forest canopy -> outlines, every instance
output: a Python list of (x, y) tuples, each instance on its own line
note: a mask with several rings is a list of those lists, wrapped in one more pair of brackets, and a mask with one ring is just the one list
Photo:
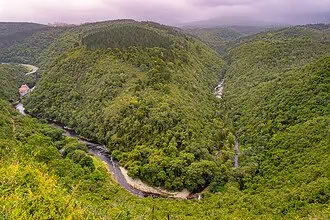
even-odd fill
[(172, 43), (169, 37), (165, 35), (149, 29), (145, 27), (141, 27), (136, 25), (119, 25), (101, 30), (89, 34), (82, 39), (82, 44), (86, 45), (88, 49), (104, 49), (108, 48), (115, 49), (117, 48), (122, 49), (126, 49), (130, 47), (140, 47), (144, 48), (149, 47), (149, 48), (156, 47), (169, 48)]
[[(83, 136), (105, 144), (112, 151), (112, 155), (126, 168), (130, 177), (139, 178), (152, 185), (164, 187), (171, 190), (180, 190), (187, 188), (193, 192), (203, 189), (216, 180), (225, 183), (225, 178), (221, 177), (220, 165), (223, 164), (230, 171), (233, 167), (233, 141), (226, 140), (231, 134), (217, 114), (219, 104), (213, 93), (213, 89), (219, 80), (223, 61), (210, 49), (198, 41), (160, 26), (148, 23), (122, 24), (115, 23), (112, 27), (98, 28), (85, 38), (82, 38), (82, 45), (69, 50), (55, 61), (26, 102), (26, 107), (30, 113), (39, 117), (55, 119), (67, 125)], [(222, 149), (226, 152), (219, 157), (215, 155)]]

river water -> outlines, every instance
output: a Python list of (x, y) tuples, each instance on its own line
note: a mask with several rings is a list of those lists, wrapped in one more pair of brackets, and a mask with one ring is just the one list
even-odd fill
[[(196, 197), (201, 198), (198, 194), (193, 195), (186, 191), (172, 193), (162, 189), (154, 188), (144, 184), (140, 181), (144, 187), (150, 190), (144, 191), (133, 186), (126, 180), (130, 177), (125, 176), (122, 171), (123, 168), (119, 166), (118, 162), (113, 159), (109, 151), (105, 146), (91, 141), (79, 136), (72, 130), (59, 123), (53, 122), (55, 121), (50, 121), (49, 124), (54, 126), (59, 129), (63, 130), (63, 134), (69, 137), (77, 138), (81, 142), (85, 144), (88, 148), (88, 152), (93, 155), (97, 157), (105, 163), (115, 179), (122, 187), (132, 194), (141, 197), (161, 197), (184, 198), (192, 198)], [(224, 79), (223, 78), (215, 89), (215, 94), (217, 98), (222, 98), (223, 94)], [(236, 154), (234, 160), (234, 166), (238, 168), (238, 158), (240, 153), (237, 139), (235, 136), (235, 148)], [(22, 115), (26, 115), (24, 106), (20, 101), (15, 107)], [(35, 73), (39, 67), (29, 66), (32, 70), (29, 74)]]
[[(77, 138), (78, 140), (86, 145), (88, 149), (88, 153), (89, 153), (97, 157), (101, 160), (107, 165), (108, 169), (112, 174), (118, 184), (119, 184), (126, 190), (132, 194), (141, 197), (167, 197), (166, 194), (147, 192), (137, 189), (133, 187), (127, 181), (121, 170), (121, 169), (117, 161), (112, 158), (109, 151), (105, 146), (88, 140), (79, 136), (72, 130), (67, 128), (63, 125), (59, 123), (52, 121), (47, 122), (53, 126), (57, 128), (62, 130), (64, 135), (70, 137)], [(24, 107), (21, 102), (14, 107), (23, 115), (27, 115)]]
[(224, 80), (223, 78), (216, 87), (215, 89), (215, 93), (216, 97), (221, 99), (223, 95)]
[[(235, 135), (235, 142), (234, 149), (236, 153), (234, 157), (234, 167), (237, 168), (239, 167), (239, 154), (240, 156), (239, 143), (237, 138)], [(224, 87), (224, 77), (218, 84), (215, 88), (215, 92), (214, 92), (217, 98), (222, 99), (223, 95)]]
[[(110, 153), (107, 148), (103, 145), (96, 143), (90, 141), (77, 135), (74, 131), (69, 129), (63, 125), (59, 123), (53, 121), (49, 121), (49, 124), (63, 131), (63, 134), (69, 137), (77, 138), (82, 143), (86, 144), (89, 153), (97, 157), (101, 160), (107, 165), (108, 169), (113, 175), (118, 184), (119, 184), (125, 189), (132, 194), (141, 197), (160, 197), (165, 195), (158, 193), (160, 194), (147, 192), (135, 188), (130, 185), (126, 180), (117, 161), (116, 161), (111, 157)], [(31, 70), (27, 73), (25, 75), (33, 74), (37, 72), (39, 68), (35, 66), (27, 64), (19, 64)], [(27, 115), (24, 106), (22, 102), (19, 102), (15, 107), (19, 113), (23, 115)], [(33, 88), (30, 90), (33, 91)]]
[[(112, 174), (117, 183), (130, 193), (139, 197), (154, 197), (152, 198), (165, 197), (183, 199), (190, 199), (198, 197), (198, 194), (192, 194), (185, 190), (178, 192), (170, 192), (163, 189), (150, 186), (142, 182), (141, 180), (129, 178), (125, 169), (119, 166), (118, 162), (113, 159), (108, 149), (104, 145), (93, 142), (84, 138), (80, 136), (75, 132), (69, 128), (60, 123), (53, 121), (48, 121), (48, 124), (53, 126), (63, 131), (63, 135), (70, 137), (77, 138), (80, 142), (85, 144), (88, 148), (88, 152), (101, 160), (106, 164), (108, 169)], [(24, 107), (21, 102), (14, 107), (23, 115), (27, 115)]]

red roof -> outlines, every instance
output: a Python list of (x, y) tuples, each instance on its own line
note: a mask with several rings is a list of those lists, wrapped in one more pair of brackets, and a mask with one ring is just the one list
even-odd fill
[(21, 94), (24, 94), (29, 90), (31, 89), (25, 84), (21, 86), (19, 90), (20, 95)]

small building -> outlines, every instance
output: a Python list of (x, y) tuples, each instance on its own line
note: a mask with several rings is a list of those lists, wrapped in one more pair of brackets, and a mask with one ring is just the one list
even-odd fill
[(20, 96), (24, 96), (30, 92), (31, 91), (29, 87), (25, 84), (21, 86), (19, 90)]

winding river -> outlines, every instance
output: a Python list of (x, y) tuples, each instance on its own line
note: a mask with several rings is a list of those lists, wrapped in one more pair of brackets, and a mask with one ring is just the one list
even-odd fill
[[(186, 199), (197, 197), (199, 195), (193, 195), (186, 190), (179, 192), (172, 192), (156, 187), (152, 187), (144, 183), (138, 179), (133, 179), (127, 175), (127, 170), (119, 166), (118, 162), (113, 159), (110, 154), (109, 150), (103, 145), (96, 143), (90, 141), (82, 137), (77, 134), (72, 130), (61, 124), (53, 121), (49, 121), (49, 124), (57, 128), (62, 130), (64, 135), (71, 137), (76, 138), (87, 146), (88, 152), (101, 160), (106, 164), (109, 171), (112, 175), (118, 184), (119, 184), (126, 190), (132, 194), (141, 197), (164, 197)], [(27, 73), (25, 75), (35, 74), (39, 68), (35, 66), (26, 64), (19, 64), (31, 70)], [(15, 107), (22, 115), (27, 115), (23, 103), (19, 102)], [(31, 91), (34, 89), (32, 87)]]
[[(28, 69), (30, 71), (26, 73), (25, 72), (25, 76), (32, 75), (30, 74), (35, 74), (39, 69), (39, 68), (33, 65), (27, 64), (17, 64), (24, 67)], [(15, 63), (0, 63), (6, 65), (14, 64)]]
[[(186, 199), (189, 198), (196, 198), (200, 199), (200, 196), (197, 194), (193, 195), (186, 190), (179, 192), (170, 192), (160, 188), (150, 186), (137, 179), (133, 179), (128, 176), (127, 172), (124, 168), (119, 166), (118, 162), (113, 159), (110, 154), (109, 150), (103, 145), (96, 143), (90, 141), (82, 137), (77, 134), (72, 130), (59, 123), (53, 121), (49, 121), (49, 124), (58, 128), (62, 130), (64, 135), (71, 137), (76, 138), (87, 146), (88, 152), (101, 160), (106, 164), (108, 169), (112, 174), (117, 183), (119, 184), (126, 190), (132, 194), (141, 197), (165, 197)], [(223, 88), (224, 80), (221, 80), (218, 85), (215, 89), (215, 93), (217, 98), (222, 98), (223, 92)], [(234, 166), (238, 168), (238, 158), (240, 153), (237, 139), (235, 138), (235, 148), (236, 154), (234, 160)], [(31, 71), (25, 74), (26, 75), (35, 74), (39, 68), (35, 66), (26, 64), (20, 64), (26, 67)], [(23, 115), (27, 115), (24, 107), (22, 102), (20, 102), (14, 107)]]
[(109, 151), (105, 146), (100, 144), (94, 143), (77, 135), (74, 131), (64, 128), (64, 125), (62, 125), (58, 123), (53, 122), (49, 122), (49, 123), (57, 128), (62, 130), (64, 131), (64, 135), (78, 139), (78, 140), (86, 145), (90, 154), (92, 154), (97, 157), (101, 160), (107, 165), (108, 169), (113, 175), (113, 176), (117, 182), (118, 183), (129, 192), (134, 195), (136, 195), (140, 197), (145, 197), (149, 196), (156, 197), (162, 196), (160, 194), (156, 194), (145, 192), (139, 190), (134, 188), (127, 182), (125, 177), (121, 171), (120, 167), (118, 164), (118, 162), (114, 161), (112, 157), (110, 156)]
[[(108, 169), (112, 174), (116, 182), (122, 186), (126, 190), (132, 194), (141, 197), (155, 197), (153, 198), (162, 197), (166, 197), (184, 199), (188, 199), (193, 197), (194, 195), (190, 194), (187, 190), (180, 192), (170, 192), (160, 188), (152, 187), (144, 183), (140, 180), (133, 179), (128, 176), (127, 172), (124, 168), (119, 166), (118, 162), (113, 159), (110, 154), (109, 150), (103, 145), (93, 142), (82, 137), (77, 134), (72, 130), (59, 123), (53, 121), (49, 121), (48, 124), (62, 130), (64, 135), (66, 136), (75, 138), (86, 145), (88, 149), (88, 152), (98, 158), (106, 164)], [(23, 115), (27, 115), (24, 107), (21, 102), (14, 107)]]

